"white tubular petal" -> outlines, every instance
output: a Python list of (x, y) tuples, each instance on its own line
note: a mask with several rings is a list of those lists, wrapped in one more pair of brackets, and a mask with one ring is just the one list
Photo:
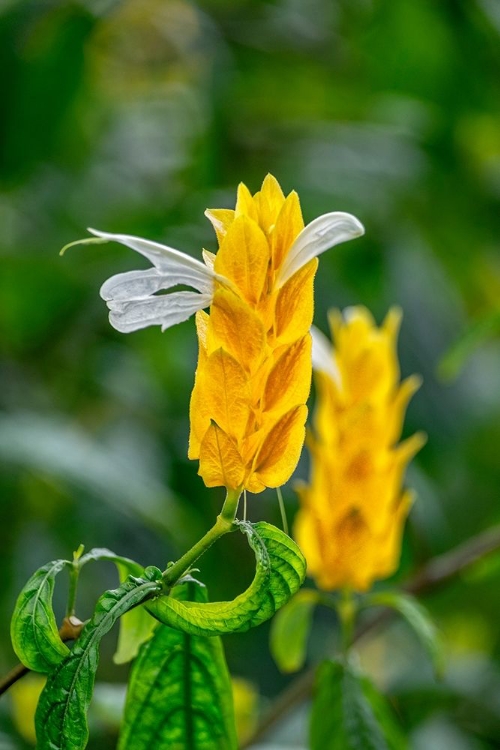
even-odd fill
[(100, 290), (100, 297), (107, 302), (143, 300), (161, 290), (167, 289), (180, 284), (187, 284), (186, 275), (182, 272), (164, 274), (154, 268), (144, 270), (127, 272), (114, 275), (103, 284)]
[(313, 369), (328, 374), (340, 387), (340, 374), (334, 360), (332, 345), (328, 338), (318, 329), (313, 325), (310, 331), (312, 339), (312, 361)]
[(153, 325), (160, 325), (163, 330), (186, 320), (199, 310), (208, 307), (211, 303), (211, 295), (200, 294), (193, 292), (174, 292), (172, 293), (135, 301), (112, 301), (107, 304), (111, 311), (109, 317), (111, 325), (120, 332), (129, 333)]
[(355, 217), (350, 214), (342, 212), (332, 212), (321, 216), (309, 223), (300, 233), (292, 245), (281, 268), (277, 283), (280, 288), (300, 268), (312, 259), (337, 244), (364, 235), (364, 227)]
[(203, 293), (212, 293), (216, 274), (200, 261), (172, 248), (157, 243), (133, 236), (107, 233), (89, 228), (89, 232), (103, 239), (120, 243), (138, 252), (150, 260), (163, 276), (175, 276), (178, 280), (174, 283), (182, 283), (193, 287)]

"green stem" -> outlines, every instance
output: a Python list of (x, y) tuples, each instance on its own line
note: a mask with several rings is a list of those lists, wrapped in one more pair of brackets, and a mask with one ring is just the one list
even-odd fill
[(341, 597), (337, 604), (337, 610), (341, 627), (341, 648), (343, 656), (347, 656), (349, 650), (352, 644), (353, 640), (355, 620), (357, 612), (357, 605), (353, 595), (352, 590), (348, 588), (344, 588), (341, 593)]
[(80, 569), (79, 561), (84, 551), (84, 545), (80, 544), (77, 550), (73, 554), (72, 566), (69, 572), (69, 589), (67, 606), (66, 611), (66, 618), (70, 618), (75, 615), (75, 611), (77, 591)]
[(74, 616), (75, 612), (76, 598), (77, 589), (79, 573), (79, 569), (77, 565), (73, 565), (69, 572), (69, 589), (67, 606), (66, 613), (66, 617)]
[(234, 529), (234, 522), (238, 506), (241, 490), (227, 490), (226, 498), (220, 514), (219, 514), (213, 527), (189, 550), (176, 562), (167, 568), (163, 573), (163, 579), (165, 587), (170, 588), (217, 539)]

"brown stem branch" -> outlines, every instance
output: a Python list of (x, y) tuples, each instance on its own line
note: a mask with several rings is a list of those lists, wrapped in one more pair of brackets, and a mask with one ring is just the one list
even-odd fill
[(482, 532), (447, 552), (430, 560), (427, 565), (410, 580), (405, 587), (406, 591), (413, 594), (420, 594), (436, 588), (456, 576), (461, 572), (489, 554), (500, 549), (500, 524)]
[[(406, 592), (416, 595), (431, 591), (444, 584), (478, 561), (500, 548), (500, 524), (482, 532), (451, 550), (432, 559), (402, 587)], [(242, 744), (241, 749), (247, 748), (260, 739), (295, 706), (311, 695), (314, 682), (315, 668), (313, 667), (298, 677), (277, 697), (251, 737)], [(358, 627), (353, 641), (359, 640), (395, 614), (386, 608)]]
[(0, 696), (4, 693), (14, 684), (25, 675), (30, 672), (29, 668), (24, 666), (22, 663), (18, 663), (5, 677), (0, 680)]

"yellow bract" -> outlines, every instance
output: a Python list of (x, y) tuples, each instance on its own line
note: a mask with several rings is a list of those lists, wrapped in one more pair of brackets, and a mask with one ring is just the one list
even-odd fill
[(309, 332), (313, 314), (313, 280), (318, 261), (312, 258), (282, 285), (277, 282), (278, 273), (291, 246), (304, 227), (298, 196), (293, 191), (286, 199), (277, 181), (268, 174), (260, 191), (253, 196), (243, 184), (239, 186), (235, 210), (219, 209), (206, 211), (219, 240), (219, 249), (215, 257), (205, 252), (205, 261), (218, 275), (209, 314), (201, 311), (196, 315), (199, 344), (199, 358), (190, 410), (191, 427), (189, 457), (200, 461), (199, 472), (208, 487), (223, 485), (229, 489), (243, 488), (258, 493), (266, 487), (278, 487), (288, 480), (298, 461), (305, 435), (306, 405), (311, 377), (311, 338)]
[(375, 580), (389, 576), (398, 566), (403, 525), (412, 502), (412, 493), (401, 489), (406, 465), (425, 442), (423, 434), (416, 434), (398, 445), (407, 404), (421, 382), (415, 375), (401, 383), (396, 348), (396, 341), (401, 315), (397, 308), (389, 312), (381, 328), (377, 328), (370, 313), (363, 306), (347, 310), (344, 318), (336, 311), (330, 316), (330, 323), (335, 344), (329, 368), (315, 374), (317, 386), (317, 407), (315, 415), (315, 435), (308, 436), (311, 455), (311, 484), (299, 487), (301, 506), (296, 520), (295, 535), (308, 561), (309, 571), (321, 589), (332, 590), (346, 587), (359, 591), (366, 591)]

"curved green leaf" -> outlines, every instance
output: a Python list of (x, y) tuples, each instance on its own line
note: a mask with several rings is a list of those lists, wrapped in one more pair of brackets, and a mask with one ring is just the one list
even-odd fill
[[(155, 624), (154, 619), (141, 607), (137, 607), (123, 615), (120, 619), (117, 650), (113, 657), (114, 663), (123, 664), (128, 662), (136, 656), (141, 645), (150, 637)], [(129, 558), (118, 555), (106, 548), (94, 548), (80, 558), (78, 564), (80, 568), (90, 561), (110, 561), (116, 565), (121, 583), (125, 581), (128, 575), (140, 577), (144, 570), (143, 566)]]
[[(156, 625), (155, 619), (147, 612), (143, 606), (138, 606), (127, 612), (120, 618), (117, 648), (112, 660), (117, 664), (123, 664), (127, 663), (136, 657), (140, 648), (151, 636)], [(120, 582), (124, 582), (127, 576), (130, 571), (121, 563), (116, 563), (119, 572)]]
[(302, 589), (279, 611), (273, 619), (270, 634), (270, 647), (271, 653), (280, 670), (285, 673), (290, 673), (301, 669), (305, 661), (307, 642), (311, 624), (314, 607), (318, 604), (319, 598), (318, 592), (310, 589)]
[[(117, 750), (149, 750), (153, 748), (167, 748), (176, 750), (237, 750), (233, 710), (231, 684), (220, 639), (190, 635), (159, 623), (152, 638), (143, 645), (133, 666), (128, 690), (122, 729)], [(206, 589), (197, 582), (193, 581), (174, 588), (172, 594), (178, 601), (193, 600), (206, 603)]]
[(426, 609), (412, 596), (398, 592), (380, 592), (366, 597), (366, 606), (385, 606), (393, 609), (403, 616), (415, 633), (431, 659), (436, 677), (441, 678), (444, 672), (444, 651), (441, 637), (439, 631), (431, 619)]
[(211, 603), (183, 602), (169, 596), (160, 596), (145, 605), (147, 610), (162, 623), (194, 635), (214, 636), (232, 632), (243, 632), (269, 619), (300, 587), (305, 577), (306, 569), (305, 559), (295, 542), (283, 532), (270, 524), (263, 522), (253, 524), (246, 522), (237, 522), (238, 527), (247, 537), (256, 559), (256, 571), (254, 579), (246, 591), (231, 601)]
[(92, 548), (89, 552), (84, 554), (78, 559), (77, 564), (80, 568), (91, 561), (109, 561), (115, 563), (116, 567), (120, 566), (128, 571), (128, 574), (135, 576), (141, 576), (144, 570), (143, 566), (129, 558), (118, 555), (107, 548)]
[(310, 750), (404, 750), (407, 746), (406, 740), (394, 717), (384, 697), (380, 695), (366, 677), (361, 676), (349, 665), (336, 661), (322, 663), (317, 674), (315, 694), (311, 713), (310, 740)]
[(52, 600), (56, 575), (64, 568), (71, 565), (71, 561), (63, 560), (57, 560), (48, 563), (36, 571), (30, 578), (20, 593), (16, 603), (11, 623), (11, 637), (14, 650), (21, 662), (30, 669), (37, 672), (46, 673), (62, 661), (69, 652), (68, 647), (60, 638), (52, 606)]
[(92, 696), (96, 672), (99, 660), (99, 646), (101, 638), (108, 632), (119, 617), (161, 589), (161, 572), (155, 568), (148, 568), (145, 572), (146, 578), (135, 578), (131, 576), (115, 590), (105, 592), (98, 600), (93, 617), (85, 626), (72, 651), (50, 674), (40, 698), (35, 719), (38, 750), (83, 750), (86, 746), (88, 738), (88, 728), (86, 714)]

